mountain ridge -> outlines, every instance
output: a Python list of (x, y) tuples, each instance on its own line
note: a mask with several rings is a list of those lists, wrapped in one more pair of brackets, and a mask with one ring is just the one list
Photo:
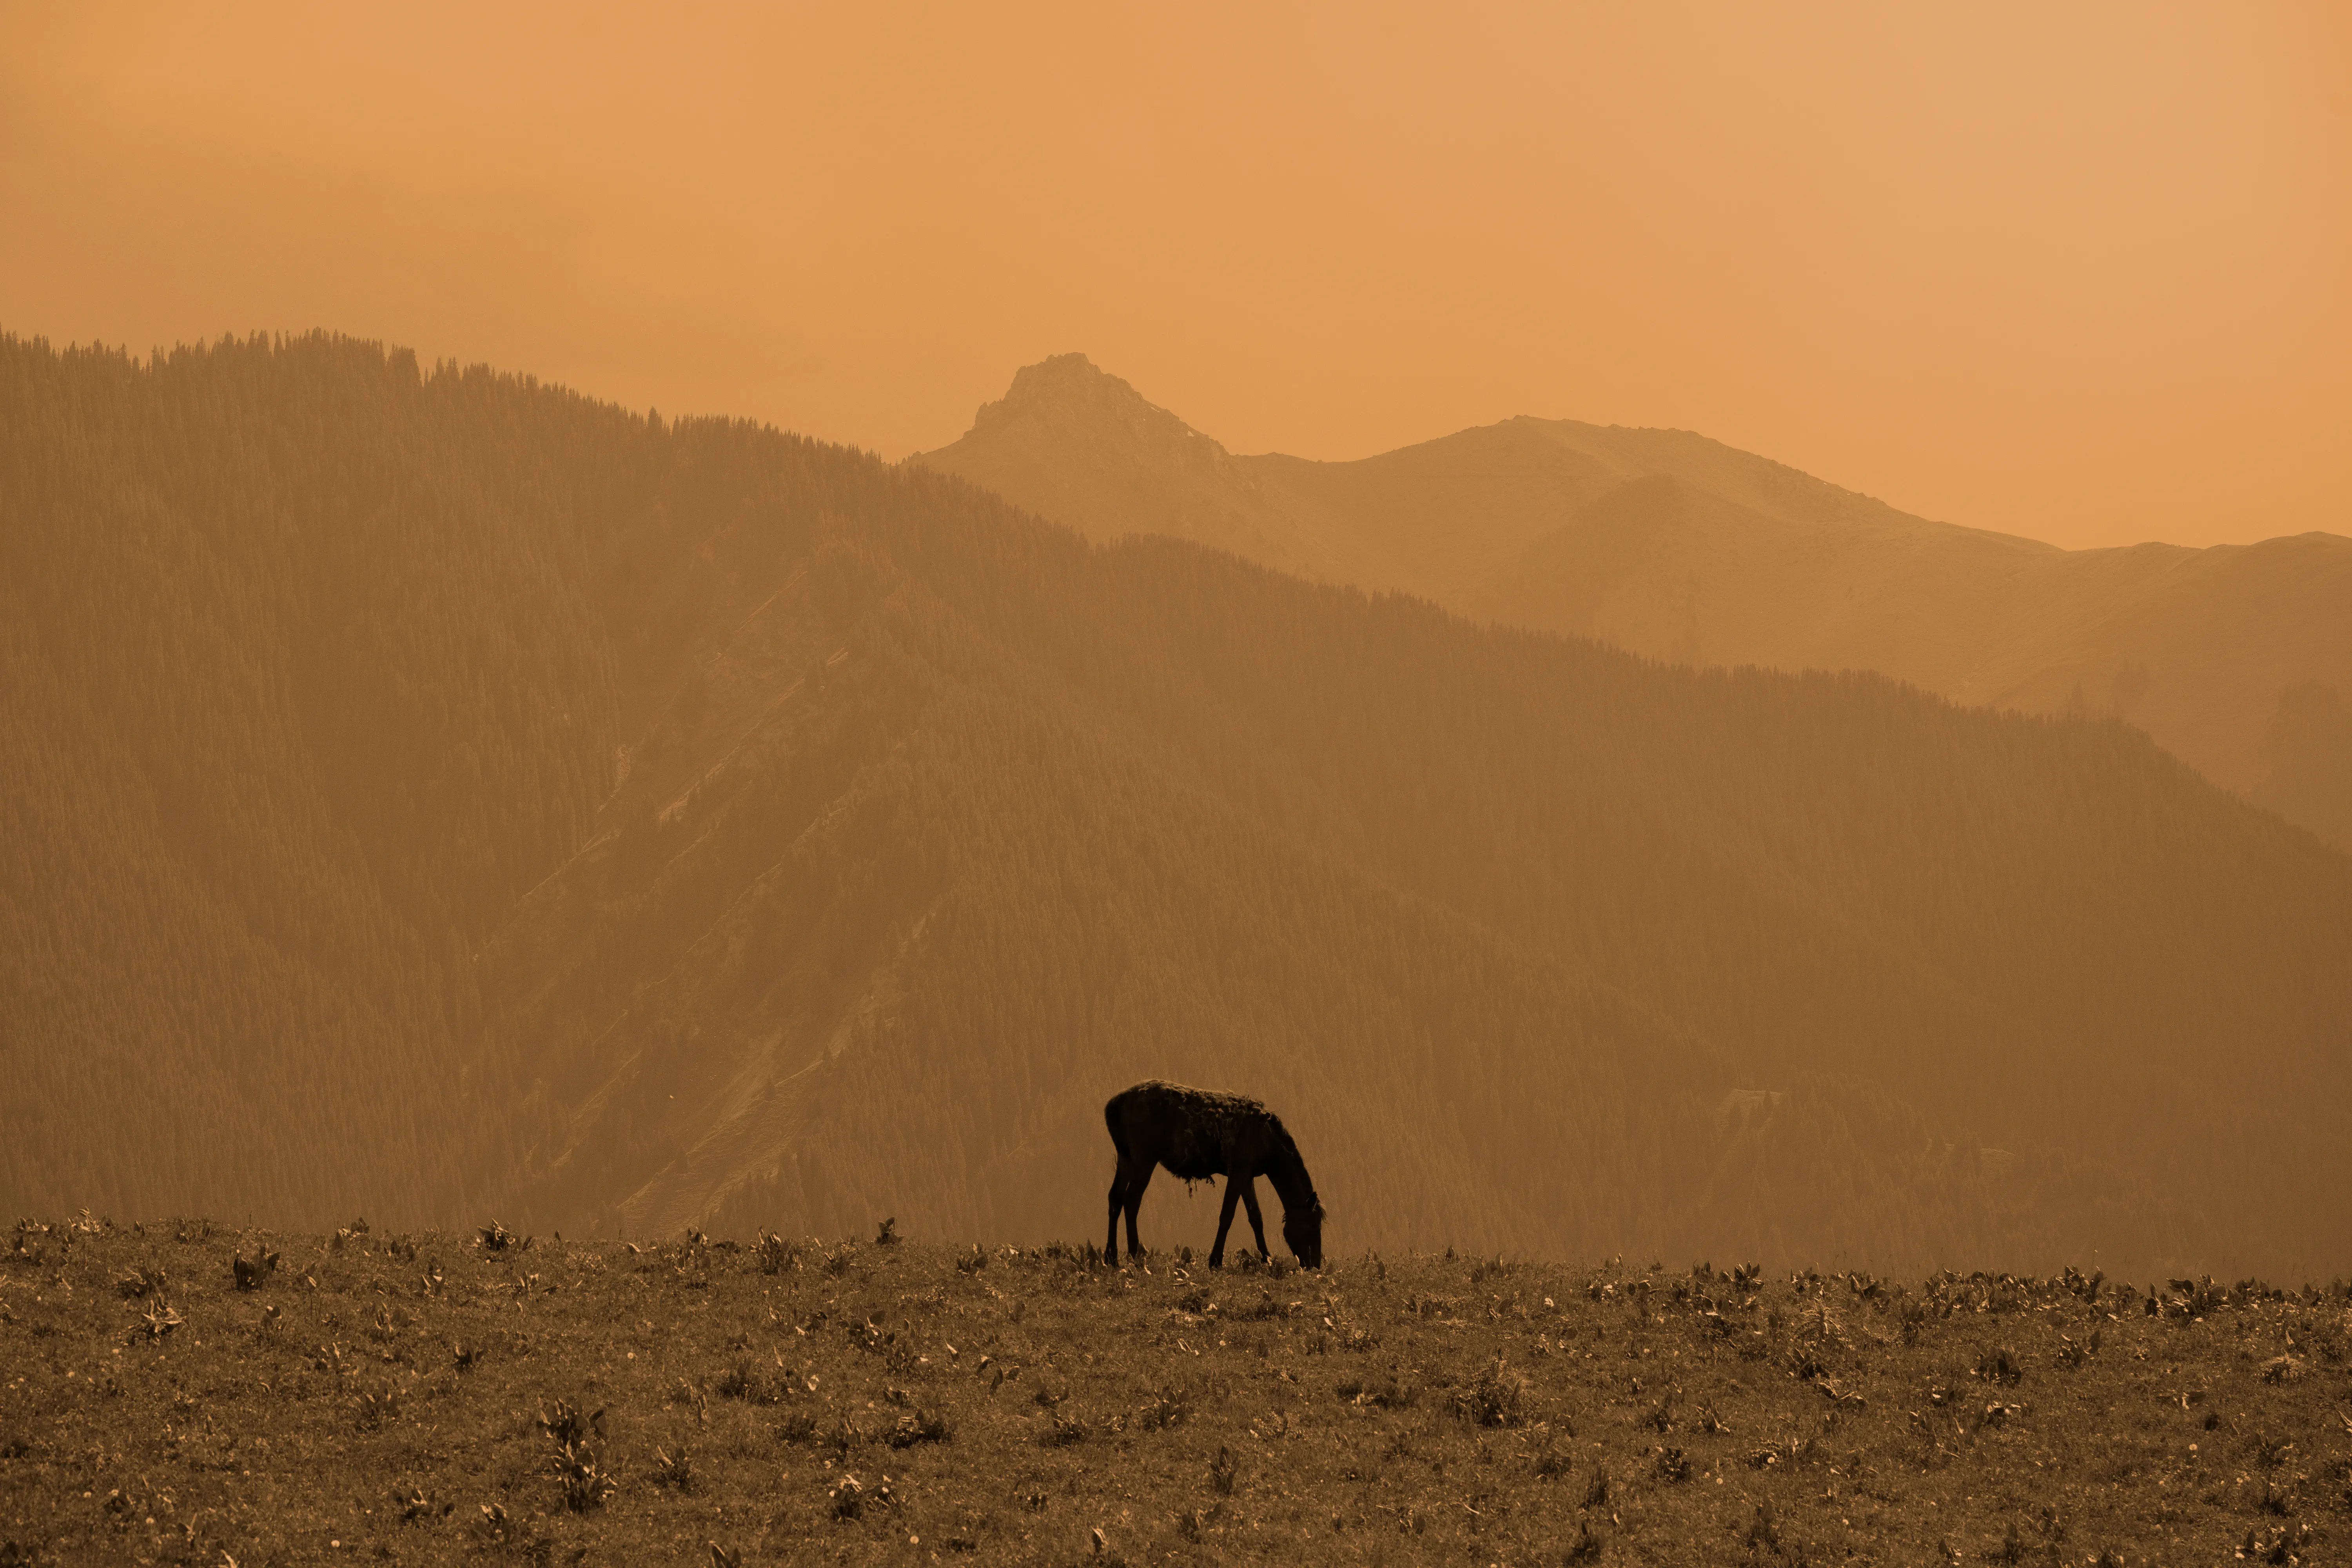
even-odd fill
[(1420, 598), (1313, 583), (1176, 540), (1095, 543), (960, 480), (735, 421), (656, 421), (530, 382), (323, 337), (221, 343), (147, 362), (0, 340), (0, 1202), (18, 1210), (205, 1208), (315, 1222), (507, 1221), (572, 1235), (694, 1225), (1041, 1239), (1091, 1235), (1103, 1217), (1102, 1100), (1150, 1075), (1253, 1091), (1282, 1110), (1333, 1205), (1335, 1245), (2049, 1268), (2097, 1249), (2115, 1267), (2326, 1271), (2347, 1224), (2329, 1131), (2352, 1097), (2341, 1055), (2352, 868), (2116, 723), (1967, 710), (1877, 677), (1675, 668), (1582, 639), (1475, 626)]
[(1329, 463), (1269, 454), (1236, 457), (1201, 436), (1219, 461), (1179, 472), (1158, 457), (1182, 421), (1155, 407), (1163, 435), (1157, 447), (1097, 439), (1087, 422), (1097, 378), (1148, 408), (1140, 395), (1076, 354), (1056, 357), (1050, 411), (1018, 426), (979, 421), (955, 444), (905, 461), (959, 475), (1101, 541), (1140, 531), (1191, 538), (1315, 580), (1421, 595), (1475, 618), (1582, 636), (1680, 662), (1875, 669), (1955, 699), (2040, 712), (2107, 712), (2139, 724), (2217, 781), (2352, 851), (2352, 539), (2325, 532), (2199, 550), (2159, 544), (2073, 552), (2016, 535), (1931, 521), (1698, 434), (1518, 416), (1366, 458)]

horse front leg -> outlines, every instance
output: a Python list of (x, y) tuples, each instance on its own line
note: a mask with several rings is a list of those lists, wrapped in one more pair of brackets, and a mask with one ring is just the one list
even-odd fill
[(1262, 1259), (1270, 1258), (1260, 1207), (1255, 1194), (1254, 1178), (1242, 1185), (1242, 1198), (1246, 1209), (1249, 1221), (1256, 1238)]
[(1244, 1187), (1229, 1177), (1226, 1184), (1218, 1228), (1209, 1260), (1211, 1268), (1222, 1268), (1224, 1247)]

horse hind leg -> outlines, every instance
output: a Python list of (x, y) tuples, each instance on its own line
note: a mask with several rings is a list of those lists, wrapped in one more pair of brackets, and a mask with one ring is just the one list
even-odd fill
[(1125, 1208), (1128, 1244), (1130, 1256), (1141, 1256), (1144, 1250), (1139, 1237), (1138, 1226), (1140, 1204), (1153, 1174), (1153, 1166), (1145, 1166), (1140, 1173), (1130, 1179), (1127, 1187)]
[(1118, 1233), (1119, 1217), (1127, 1201), (1128, 1170), (1123, 1161), (1116, 1172), (1108, 1192), (1108, 1226), (1105, 1249), (1106, 1260), (1115, 1265), (1118, 1258)]

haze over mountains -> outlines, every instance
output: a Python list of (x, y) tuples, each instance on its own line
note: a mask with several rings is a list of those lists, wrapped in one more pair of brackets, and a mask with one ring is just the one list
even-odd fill
[(1076, 353), (1025, 367), (959, 442), (909, 461), (965, 478), (1098, 540), (1150, 531), (1191, 539), (1321, 581), (1418, 594), (1483, 620), (1580, 635), (1679, 663), (1878, 670), (1965, 703), (2124, 717), (2215, 780), (2352, 850), (2352, 540), (2326, 532), (2199, 550), (2158, 544), (2081, 552), (1927, 521), (1694, 434), (1521, 417), (1352, 462), (1234, 455)]
[[(1262, 1094), (1283, 1110), (1332, 1210), (1331, 1245), (1964, 1267), (2337, 1272), (2352, 1212), (2334, 1152), (2352, 1096), (2352, 861), (2217, 788), (2124, 724), (1957, 707), (1874, 676), (1692, 669), (1290, 576), (1168, 538), (1097, 544), (958, 480), (736, 422), (653, 420), (533, 383), (322, 336), (222, 343), (145, 361), (0, 338), (0, 1209), (210, 1212), (276, 1224), (481, 1222), (658, 1235), (686, 1224), (1026, 1240), (1098, 1234), (1108, 1173), (1102, 1100), (1155, 1074)], [(1214, 495), (1240, 460), (1150, 420)], [(1147, 1206), (1147, 1242), (1190, 1238), (1165, 1181)], [(1073, 495), (1125, 482), (1109, 464), (1071, 469)], [(1537, 482), (1496, 464), (1496, 494)]]

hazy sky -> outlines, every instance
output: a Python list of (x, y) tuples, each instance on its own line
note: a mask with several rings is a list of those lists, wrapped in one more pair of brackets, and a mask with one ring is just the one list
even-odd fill
[(1720, 4), (854, 5), (42, 5), (0, 0), (0, 330), (144, 347), (230, 331), (327, 327), (525, 371), (665, 413), (737, 412), (896, 456), (951, 441), (1020, 363), (1076, 348), (1236, 450), (1356, 457), (1518, 413), (1694, 428), (1929, 516), (2085, 545), (2163, 538), (2194, 544), (2352, 525), (2352, 3), (2278, 3)]

